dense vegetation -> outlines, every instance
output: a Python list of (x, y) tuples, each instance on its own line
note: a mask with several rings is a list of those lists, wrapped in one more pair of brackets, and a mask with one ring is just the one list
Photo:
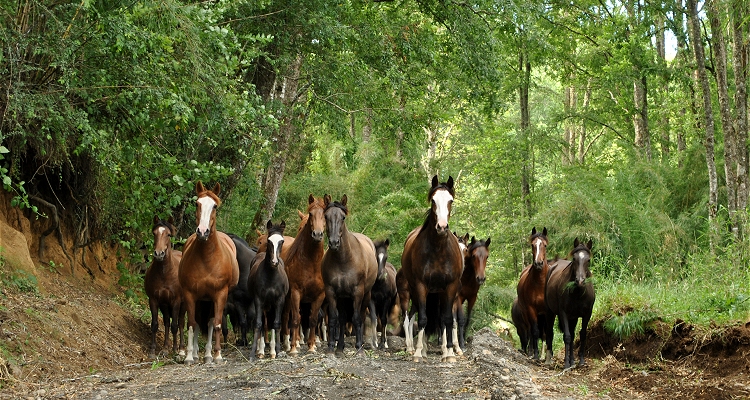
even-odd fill
[(348, 225), (375, 238), (391, 237), (392, 262), (398, 265), (403, 239), (424, 217), (429, 178), (435, 174), (457, 178), (457, 197), (451, 222), (453, 230), (492, 240), (488, 285), (482, 290), (474, 326), (490, 324), (497, 314), (507, 314), (519, 272), (531, 254), (526, 239), (533, 226), (550, 229), (551, 254), (567, 255), (575, 237), (593, 239), (598, 301), (595, 313), (616, 332), (626, 334), (659, 317), (705, 324), (745, 319), (750, 308), (747, 200), (747, 127), (748, 3), (736, 0), (642, 2), (552, 1), (350, 1), (290, 0), (187, 2), (175, 0), (99, 1), (3, 0), (0, 5), (0, 177), (17, 204), (44, 219), (59, 214), (78, 248), (94, 240), (115, 241), (132, 250), (149, 241), (152, 215), (174, 215), (184, 237), (193, 229), (193, 185), (196, 180), (223, 184), (219, 228), (252, 238), (268, 218), (295, 221), (309, 194), (349, 195), (352, 215)]

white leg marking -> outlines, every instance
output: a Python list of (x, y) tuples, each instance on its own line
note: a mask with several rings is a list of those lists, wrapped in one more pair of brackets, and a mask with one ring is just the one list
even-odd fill
[(194, 362), (193, 354), (194, 352), (194, 348), (193, 339), (194, 335), (193, 328), (192, 326), (189, 326), (188, 331), (187, 353), (186, 355), (185, 362), (189, 364)]
[(275, 351), (276, 343), (276, 334), (275, 336), (276, 330), (274, 329), (271, 330), (270, 345), (270, 354), (272, 359), (276, 358), (276, 349)]

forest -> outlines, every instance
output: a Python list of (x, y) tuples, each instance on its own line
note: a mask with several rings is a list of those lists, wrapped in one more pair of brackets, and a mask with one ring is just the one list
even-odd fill
[[(218, 212), (218, 228), (254, 241), (269, 219), (295, 225), (309, 195), (349, 196), (349, 228), (375, 239), (391, 239), (391, 260), (398, 268), (406, 234), (421, 224), (429, 206), (427, 195), (433, 175), (455, 179), (456, 194), (450, 230), (491, 241), (487, 275), (472, 322), (475, 330), (508, 316), (520, 270), (530, 262), (529, 235), (533, 228), (549, 230), (549, 254), (566, 258), (576, 238), (593, 242), (592, 269), (598, 296), (594, 314), (615, 335), (625, 336), (642, 331), (652, 321), (680, 319), (703, 327), (746, 321), (750, 308), (747, 84), (750, 29), (750, 3), (743, 0), (570, 0), (373, 0), (230, 0), (199, 2), (172, 0), (2, 0), (0, 4), (0, 176), (13, 204), (38, 220), (48, 220), (47, 241), (61, 234), (73, 240), (66, 269), (85, 274), (86, 268), (73, 260), (93, 242), (113, 243), (123, 250), (122, 275), (139, 275), (142, 247), (150, 247), (153, 216), (174, 217), (182, 241), (194, 230), (195, 182), (221, 183), (223, 204)], [(142, 284), (135, 284), (129, 294), (143, 302)]]

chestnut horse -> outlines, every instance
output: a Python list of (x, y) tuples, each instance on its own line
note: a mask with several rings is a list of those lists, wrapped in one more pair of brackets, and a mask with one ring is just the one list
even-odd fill
[(177, 337), (179, 330), (179, 338), (180, 350), (184, 348), (183, 343), (184, 309), (182, 305), (182, 290), (178, 277), (179, 265), (182, 258), (182, 252), (172, 248), (171, 238), (176, 232), (171, 216), (166, 222), (155, 215), (153, 222), (154, 248), (154, 258), (145, 275), (144, 282), (145, 292), (149, 299), (149, 306), (152, 317), (151, 327), (152, 339), (148, 357), (155, 358), (156, 336), (158, 329), (158, 314), (161, 309), (165, 331), (163, 348), (168, 347), (170, 329), (173, 337), (172, 352), (177, 353)]
[[(188, 335), (186, 364), (192, 364), (198, 355), (197, 325), (195, 315), (196, 301), (207, 300), (212, 301), (213, 313), (209, 321), (205, 358), (205, 362), (221, 361), (221, 326), (229, 289), (237, 284), (239, 279), (239, 270), (236, 247), (230, 236), (216, 230), (216, 210), (221, 203), (219, 198), (220, 184), (216, 184), (213, 190), (207, 190), (199, 180), (196, 184), (197, 203), (196, 208), (196, 233), (190, 236), (185, 243), (179, 273), (179, 280), (183, 290), (185, 303), (188, 315)], [(211, 337), (214, 336), (216, 357), (212, 357), (211, 344)]]
[(547, 355), (547, 362), (551, 364), (552, 358), (551, 346), (553, 335), (554, 319), (557, 315), (559, 327), (563, 334), (563, 339), (565, 346), (565, 352), (564, 369), (570, 368), (575, 364), (573, 348), (573, 341), (578, 318), (581, 318), (581, 325), (579, 349), (579, 366), (585, 365), (587, 326), (591, 317), (596, 295), (591, 279), (590, 265), (592, 244), (591, 239), (586, 245), (575, 238), (574, 247), (569, 256), (570, 260), (559, 260), (551, 265), (546, 287), (547, 323), (546, 331), (548, 348)]
[(316, 328), (318, 324), (319, 311), (325, 299), (325, 289), (321, 271), (321, 264), (324, 254), (324, 244), (325, 220), (324, 211), (326, 206), (323, 199), (316, 198), (311, 193), (308, 198), (308, 215), (299, 214), (303, 224), (286, 255), (282, 254), (289, 281), (289, 291), (287, 295), (282, 322), (282, 331), (286, 341), (286, 335), (290, 335), (289, 354), (294, 355), (299, 353), (298, 346), (301, 322), (300, 303), (310, 303), (311, 311), (309, 315), (308, 352), (316, 352)]
[(522, 272), (517, 286), (518, 304), (524, 325), (528, 332), (529, 346), (528, 350), (535, 360), (539, 359), (539, 341), (545, 331), (545, 317), (546, 313), (545, 296), (545, 287), (549, 266), (546, 254), (546, 248), (548, 244), (547, 231), (546, 226), (542, 232), (537, 232), (534, 226), (529, 239), (532, 249), (532, 264), (528, 265)]
[[(456, 298), (455, 309), (457, 320), (457, 333), (454, 325), (454, 334), (458, 336), (459, 349), (465, 352), (465, 332), (470, 320), (471, 313), (476, 302), (479, 290), (486, 280), (485, 270), (489, 253), (489, 247), (491, 240), (489, 237), (485, 240), (476, 240), (473, 236), (467, 248), (467, 254), (464, 259), (464, 267), (461, 279), (461, 287)], [(463, 310), (463, 303), (467, 302), (466, 313)]]
[[(371, 297), (375, 307), (376, 316), (381, 326), (381, 334), (379, 344), (379, 348), (388, 349), (387, 334), (387, 326), (390, 313), (397, 300), (396, 279), (396, 272), (395, 268), (391, 263), (387, 261), (388, 255), (389, 239), (374, 242), (378, 267), (378, 271), (377, 278), (371, 290)], [(377, 326), (373, 327), (377, 332)], [(377, 334), (373, 336), (376, 338)]]
[[(280, 351), (280, 338), (279, 333), (284, 305), (289, 288), (289, 283), (281, 255), (284, 243), (283, 233), (286, 226), (285, 222), (275, 225), (269, 220), (267, 224), (267, 245), (266, 252), (258, 252), (253, 262), (247, 283), (247, 289), (253, 300), (253, 306), (250, 315), (254, 317), (254, 336), (252, 348), (250, 354), (251, 359), (255, 358), (259, 343), (265, 336), (264, 328), (265, 317), (269, 318), (268, 322), (271, 327), (270, 354), (273, 359)], [(257, 356), (263, 357), (263, 346)]]
[[(409, 352), (413, 351), (413, 361), (420, 362), (426, 353), (424, 333), (428, 322), (426, 300), (429, 293), (435, 293), (439, 300), (440, 325), (443, 330), (442, 361), (455, 362), (453, 330), (453, 305), (460, 286), (463, 262), (462, 252), (459, 246), (456, 236), (451, 233), (448, 223), (454, 197), (453, 177), (449, 177), (447, 182), (441, 184), (435, 174), (428, 196), (431, 207), (422, 226), (414, 229), (407, 237), (401, 260), (402, 266), (399, 272), (402, 276), (398, 286), (402, 306), (410, 298), (412, 302), (412, 309), (406, 315), (404, 323), (406, 345)], [(418, 312), (418, 335), (416, 347), (413, 346), (413, 319), (414, 312)], [(408, 294), (403, 291), (408, 288)]]
[(349, 231), (345, 222), (348, 213), (347, 196), (343, 195), (340, 201), (333, 202), (329, 194), (324, 195), (326, 228), (329, 246), (321, 263), (321, 271), (325, 287), (326, 301), (328, 302), (329, 334), (328, 347), (331, 352), (337, 343), (337, 352), (343, 352), (346, 324), (350, 319), (350, 313), (356, 339), (357, 354), (363, 354), (363, 316), (369, 306), (371, 323), (376, 325), (375, 308), (371, 301), (371, 290), (377, 277), (378, 268), (373, 241), (363, 234)]

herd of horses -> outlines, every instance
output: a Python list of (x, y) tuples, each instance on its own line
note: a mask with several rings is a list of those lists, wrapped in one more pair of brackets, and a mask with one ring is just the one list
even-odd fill
[[(345, 194), (337, 202), (327, 194), (320, 199), (309, 194), (307, 213), (299, 212), (300, 223), (295, 237), (285, 235), (286, 223), (267, 222), (265, 232), (253, 247), (240, 237), (216, 230), (216, 212), (221, 203), (219, 183), (209, 190), (200, 181), (196, 183), (196, 230), (186, 241), (182, 252), (172, 248), (171, 238), (176, 234), (172, 219), (164, 220), (153, 217), (154, 257), (144, 279), (152, 317), (149, 356), (155, 358), (158, 314), (161, 310), (165, 327), (164, 352), (169, 346), (168, 328), (172, 335), (172, 352), (184, 355), (185, 364), (193, 364), (198, 357), (198, 330), (207, 337), (204, 362), (221, 361), (221, 340), (227, 340), (227, 319), (238, 332), (238, 345), (248, 345), (248, 333), (252, 338), (251, 358), (264, 357), (267, 338), (272, 359), (281, 352), (282, 341), (288, 355), (299, 354), (301, 340), (307, 340), (307, 352), (316, 352), (318, 340), (331, 352), (342, 353), (347, 332), (355, 335), (355, 351), (361, 355), (366, 339), (372, 348), (388, 348), (386, 325), (390, 323), (403, 331), (407, 349), (417, 363), (426, 357), (426, 336), (437, 334), (441, 339), (442, 362), (454, 362), (465, 350), (465, 332), (480, 288), (486, 280), (485, 272), (491, 239), (479, 240), (451, 232), (448, 223), (455, 194), (453, 178), (441, 183), (435, 175), (427, 198), (431, 205), (422, 224), (407, 234), (399, 271), (387, 261), (390, 239), (374, 241), (362, 233), (350, 231), (347, 226), (348, 199)], [(579, 316), (583, 318), (582, 349), (593, 302), (589, 268), (591, 246), (577, 243), (570, 260), (546, 261), (546, 228), (539, 235), (533, 229), (531, 241), (535, 261), (523, 271), (518, 287), (519, 296), (511, 311), (524, 351), (528, 350), (538, 359), (537, 341), (546, 337), (550, 356), (553, 315), (559, 315), (566, 343), (566, 368), (572, 362), (570, 332)], [(187, 344), (182, 343), (186, 314), (187, 318)]]

